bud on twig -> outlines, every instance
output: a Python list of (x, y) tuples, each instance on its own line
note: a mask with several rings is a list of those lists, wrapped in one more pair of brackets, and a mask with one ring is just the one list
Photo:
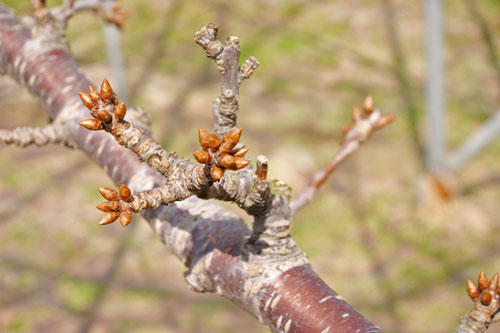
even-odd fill
[(131, 222), (132, 218), (132, 213), (128, 210), (124, 210), (120, 215), (120, 223), (124, 226), (126, 226)]
[(104, 79), (101, 85), (100, 92), (101, 96), (105, 99), (110, 99), (113, 95), (114, 92), (113, 91), (107, 79)]
[(100, 225), (104, 225), (109, 224), (115, 221), (120, 215), (118, 212), (108, 212), (103, 215), (99, 222)]
[(201, 150), (194, 152), (193, 155), (198, 162), (204, 164), (209, 164), (210, 160), (210, 156), (209, 156), (208, 152)]
[(97, 104), (91, 99), (90, 95), (87, 94), (83, 92), (79, 92), (79, 95), (84, 105), (90, 110), (91, 110), (97, 106)]
[(122, 184), (119, 188), (119, 195), (121, 199), (122, 200), (126, 202), (130, 202), (132, 197), (131, 191), (130, 190), (126, 185)]
[(111, 201), (118, 200), (119, 197), (117, 191), (113, 190), (114, 189), (104, 187), (100, 187), (99, 190), (99, 191), (103, 197), (107, 200)]
[(79, 124), (87, 129), (92, 130), (101, 130), (102, 128), (102, 124), (99, 120), (95, 119), (88, 119), (86, 120), (80, 121), (80, 123)]
[(115, 115), (118, 121), (119, 121), (123, 120), (126, 114), (126, 107), (125, 103), (122, 102), (118, 104), (115, 109)]
[(210, 174), (212, 178), (216, 181), (221, 179), (223, 175), (223, 170), (217, 167), (212, 167), (211, 171), (210, 169)]
[(97, 90), (90, 85), (88, 87), (90, 96), (93, 101), (97, 102), (101, 100), (101, 97)]

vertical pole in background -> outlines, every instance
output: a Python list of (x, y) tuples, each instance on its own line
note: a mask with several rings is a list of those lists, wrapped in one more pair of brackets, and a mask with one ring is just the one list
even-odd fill
[(427, 70), (426, 95), (426, 103), (428, 118), (427, 154), (426, 158), (428, 171), (438, 174), (443, 171), (444, 167), (445, 141), (445, 100), (443, 84), (443, 51), (442, 10), (442, 0), (424, 0), (425, 14), (425, 22)]
[[(110, 68), (112, 80), (112, 85), (121, 101), (128, 102), (128, 90), (126, 84), (125, 64), (122, 49), (122, 38), (120, 29), (114, 24), (106, 22), (103, 22), (103, 33), (107, 50), (108, 57), (108, 61)], [(106, 8), (111, 9), (114, 3), (114, 0), (105, 0), (105, 4)]]

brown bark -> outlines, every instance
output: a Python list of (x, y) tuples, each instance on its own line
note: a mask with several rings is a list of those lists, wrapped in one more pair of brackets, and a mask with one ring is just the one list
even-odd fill
[[(275, 195), (269, 214), (256, 219), (254, 232), (259, 229), (258, 237), (251, 234), (240, 219), (211, 201), (204, 201), (194, 197), (153, 210), (146, 210), (141, 213), (165, 244), (188, 268), (185, 277), (190, 287), (199, 292), (216, 292), (232, 300), (259, 319), (273, 331), (294, 332), (376, 332), (380, 329), (373, 325), (352, 308), (314, 273), (305, 255), (294, 243), (289, 235), (290, 211), (286, 197)], [(102, 131), (94, 132), (85, 129), (78, 125), (79, 121), (89, 118), (88, 111), (79, 100), (78, 91), (84, 91), (90, 83), (79, 71), (63, 40), (51, 33), (51, 25), (41, 28), (23, 23), (0, 3), (0, 72), (7, 73), (34, 95), (56, 123), (64, 126), (72, 144), (92, 158), (110, 175), (116, 184), (126, 184), (135, 192), (148, 190), (165, 183), (165, 178), (137, 159), (135, 154), (116, 143), (111, 135)]]

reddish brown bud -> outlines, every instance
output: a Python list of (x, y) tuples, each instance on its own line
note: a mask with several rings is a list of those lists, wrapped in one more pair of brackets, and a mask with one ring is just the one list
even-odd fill
[(213, 179), (217, 181), (218, 180), (222, 178), (223, 174), (223, 170), (217, 167), (212, 167), (211, 171), (210, 169), (210, 174)]
[(480, 272), (479, 276), (478, 277), (478, 286), (480, 291), (485, 290), (488, 286), (488, 279), (485, 274), (484, 272)]
[(97, 102), (101, 100), (101, 97), (97, 90), (90, 85), (89, 86), (89, 94), (92, 100)]
[(118, 121), (120, 121), (125, 118), (126, 112), (126, 107), (125, 103), (122, 102), (118, 104), (115, 109), (115, 115)]
[(126, 202), (130, 202), (132, 199), (132, 195), (130, 190), (126, 185), (122, 184), (119, 188), (119, 194), (121, 199)]
[(374, 127), (375, 130), (379, 130), (379, 129), (383, 128), (394, 121), (396, 118), (396, 116), (391, 114), (392, 115), (385, 115), (380, 118), (377, 122)]
[(236, 167), (235, 162), (235, 158), (232, 156), (228, 154), (225, 154), (221, 156), (220, 161), (221, 166), (227, 169), (235, 170)]
[(489, 282), (488, 287), (489, 289), (496, 290), (499, 286), (499, 273), (496, 273), (491, 279)]
[(109, 224), (113, 222), (118, 218), (120, 214), (116, 212), (108, 212), (103, 215), (99, 222), (100, 225), (104, 225)]
[(194, 158), (200, 163), (204, 164), (208, 164), (210, 161), (210, 157), (207, 151), (200, 150), (193, 153)]
[(362, 114), (360, 108), (357, 106), (356, 105), (353, 109), (352, 113), (352, 117), (353, 121), (357, 121), (361, 119), (362, 118)]
[(488, 306), (491, 302), (493, 298), (493, 292), (489, 290), (484, 290), (481, 294), (481, 304)]
[(236, 144), (236, 143), (233, 142), (226, 139), (226, 137), (223, 137), (222, 142), (218, 150), (218, 152), (222, 154), (227, 153), (228, 153), (233, 149)]
[(248, 161), (242, 158), (238, 157), (236, 159), (235, 157), (234, 163), (236, 167), (236, 171), (237, 170), (241, 169), (245, 167), (250, 163)]
[(80, 123), (79, 124), (87, 129), (92, 130), (101, 130), (102, 128), (102, 122), (96, 119), (88, 119), (86, 120), (80, 121)]
[(95, 114), (95, 117), (99, 120), (104, 123), (108, 123), (112, 121), (112, 118), (110, 114), (106, 111), (101, 109), (102, 110), (98, 110)]
[(242, 129), (240, 128), (235, 128), (227, 133), (224, 137), (228, 140), (234, 142), (235, 144), (239, 141), (242, 131)]
[(369, 114), (373, 111), (374, 107), (374, 103), (373, 99), (371, 95), (368, 95), (365, 100), (364, 103), (364, 107), (365, 113)]
[(479, 297), (479, 291), (475, 284), (470, 280), (467, 280), (466, 285), (467, 292), (470, 298), (474, 301)]
[(80, 97), (84, 105), (90, 110), (92, 110), (96, 105), (88, 94), (85, 93), (80, 91), (79, 94)]
[(99, 190), (99, 191), (103, 197), (107, 200), (112, 201), (118, 200), (118, 192), (113, 189), (104, 187), (100, 187)]
[(100, 95), (105, 99), (110, 99), (113, 95), (113, 91), (107, 79), (104, 79), (101, 85), (100, 91)]
[(126, 226), (131, 222), (132, 218), (132, 214), (130, 211), (126, 210), (120, 214), (120, 223), (124, 226)]
[(204, 129), (200, 127), (198, 129), (199, 137), (199, 141), (200, 145), (204, 148), (209, 148), (209, 140), (210, 134)]
[(237, 151), (237, 152), (232, 155), (235, 157), (243, 157), (248, 151), (248, 149), (247, 148), (243, 148)]
[(210, 148), (214, 150), (218, 149), (221, 144), (221, 139), (215, 134), (210, 134), (208, 140), (208, 148)]
[(118, 201), (106, 201), (96, 206), (96, 208), (104, 212), (115, 211), (115, 212), (120, 210), (121, 206)]

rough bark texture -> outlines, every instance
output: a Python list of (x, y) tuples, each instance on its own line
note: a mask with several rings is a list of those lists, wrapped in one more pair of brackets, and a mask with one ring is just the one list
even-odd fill
[[(288, 332), (375, 332), (380, 330), (353, 309), (314, 273), (305, 255), (294, 243), (289, 234), (291, 213), (285, 196), (275, 195), (269, 213), (255, 220), (258, 237), (252, 234), (238, 217), (211, 201), (204, 201), (194, 197), (153, 210), (144, 210), (142, 214), (165, 244), (188, 268), (185, 277), (190, 287), (199, 292), (216, 292), (232, 300), (259, 319), (273, 331)], [(42, 28), (27, 25), (28, 20), (21, 21), (0, 3), (0, 72), (7, 73), (34, 95), (56, 123), (64, 126), (70, 142), (102, 166), (116, 184), (126, 184), (135, 192), (144, 191), (165, 183), (165, 178), (145, 164), (139, 161), (135, 154), (117, 144), (111, 135), (102, 131), (90, 132), (77, 124), (88, 117), (88, 111), (82, 104), (78, 96), (78, 91), (84, 91), (90, 83), (79, 71), (61, 35), (44, 33), (53, 28), (49, 25)]]

